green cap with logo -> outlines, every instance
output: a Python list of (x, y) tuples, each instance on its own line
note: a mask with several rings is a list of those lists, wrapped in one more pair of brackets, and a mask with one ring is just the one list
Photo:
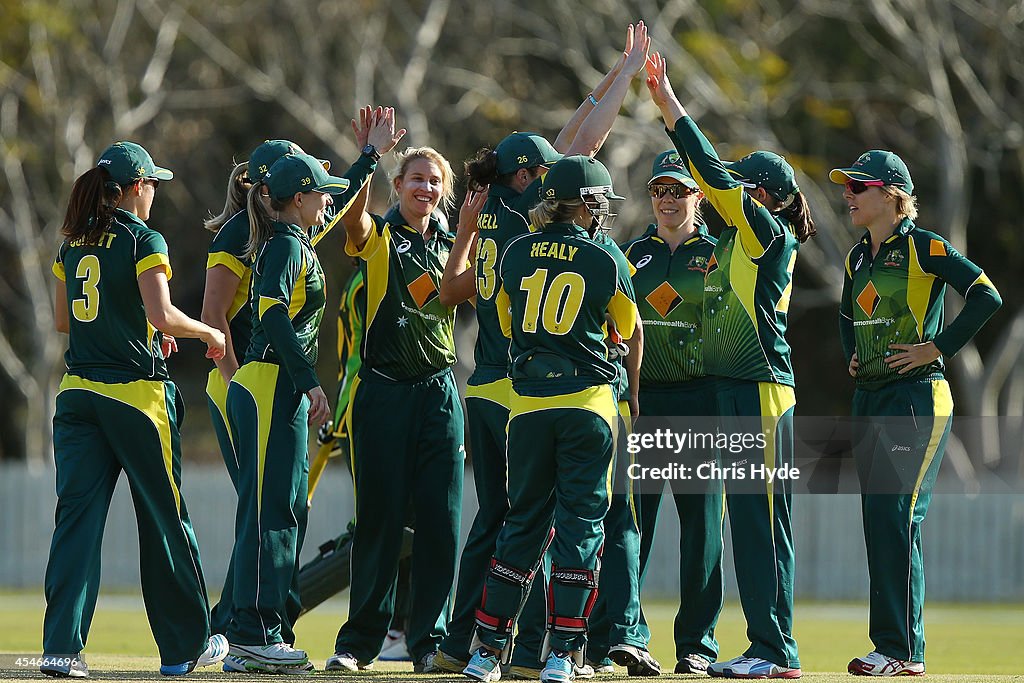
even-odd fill
[(299, 145), (287, 140), (277, 139), (273, 140), (266, 140), (253, 150), (249, 157), (247, 175), (253, 183), (262, 181), (275, 161), (288, 154), (303, 154), (304, 152)]
[(655, 159), (652, 170), (652, 176), (648, 183), (653, 183), (660, 178), (670, 178), (676, 180), (690, 188), (699, 189), (699, 185), (692, 177), (681, 157), (674, 148), (660, 153)]
[(535, 133), (519, 132), (514, 132), (502, 140), (495, 149), (497, 157), (497, 172), (501, 175), (512, 173), (522, 168), (530, 168), (542, 165), (550, 165), (563, 158), (545, 138)]
[(799, 192), (792, 166), (781, 156), (775, 153), (767, 151), (756, 151), (734, 162), (724, 162), (724, 167), (747, 187), (762, 187), (771, 195), (781, 201), (788, 201)]
[(339, 194), (348, 189), (351, 182), (347, 179), (329, 175), (320, 160), (306, 154), (288, 154), (274, 162), (264, 179), (271, 196), (277, 199), (288, 199), (297, 193), (313, 191), (330, 194)]
[(844, 184), (849, 180), (856, 180), (864, 182), (879, 181), (885, 185), (898, 187), (909, 195), (913, 194), (914, 187), (908, 167), (899, 156), (892, 152), (883, 150), (871, 150), (864, 153), (855, 161), (851, 167), (833, 169), (828, 176), (832, 182), (838, 184)]
[(564, 157), (553, 165), (546, 174), (541, 189), (541, 200), (572, 199), (579, 199), (584, 196), (602, 194), (609, 199), (621, 200), (625, 198), (614, 194), (610, 174), (605, 166), (594, 158), (582, 154)]
[(151, 156), (142, 146), (136, 143), (127, 141), (121, 141), (113, 144), (104, 151), (97, 162), (97, 167), (105, 168), (114, 180), (121, 185), (128, 185), (142, 179), (172, 180), (174, 174), (169, 170), (155, 165)]

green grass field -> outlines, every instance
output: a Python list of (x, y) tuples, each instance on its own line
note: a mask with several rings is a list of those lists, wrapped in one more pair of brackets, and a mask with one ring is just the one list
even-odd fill
[[(929, 605), (926, 612), (929, 680), (940, 681), (1024, 681), (1024, 660), (1020, 657), (1024, 639), (1024, 605)], [(94, 678), (106, 680), (158, 679), (156, 650), (139, 595), (101, 595), (86, 654)], [(844, 671), (849, 658), (868, 652), (866, 608), (858, 604), (796, 604), (796, 636), (799, 642), (805, 679), (820, 681), (852, 681)], [(44, 601), (40, 592), (0, 593), (0, 652), (30, 654), (39, 652)], [(331, 600), (302, 618), (296, 626), (299, 647), (306, 648), (318, 669), (332, 652), (335, 635), (348, 608), (344, 600)], [(653, 630), (652, 652), (670, 672), (675, 661), (671, 638), (672, 606), (662, 603), (645, 606)], [(746, 647), (745, 626), (738, 603), (727, 604), (717, 629), (723, 658), (738, 655)], [(446, 680), (437, 675), (412, 675), (410, 663), (378, 664), (376, 670), (359, 676), (345, 676), (347, 680), (395, 681), (400, 680)], [(11, 680), (42, 680), (39, 672), (11, 669), (11, 656), (0, 656), (0, 678)], [(224, 675), (211, 668), (193, 676), (223, 679)], [(624, 669), (621, 676), (604, 676), (598, 680), (626, 680)], [(670, 676), (681, 679), (695, 676)]]

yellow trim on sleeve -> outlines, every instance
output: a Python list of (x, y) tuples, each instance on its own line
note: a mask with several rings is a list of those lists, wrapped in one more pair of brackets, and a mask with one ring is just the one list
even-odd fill
[(306, 301), (306, 286), (307, 264), (304, 258), (292, 290), (288, 307), (288, 316), (292, 321), (302, 309)]
[(269, 297), (265, 297), (261, 296), (259, 300), (258, 316), (261, 320), (265, 312), (275, 305), (280, 305), (284, 306), (285, 304), (279, 300)]
[[(389, 282), (390, 249), (391, 235), (390, 226), (385, 225), (380, 235), (374, 229), (370, 240), (359, 255), (367, 263), (364, 284), (366, 291), (366, 314), (363, 331), (364, 338), (368, 335), (377, 313), (387, 293)], [(372, 250), (368, 251), (371, 239), (376, 246)]]
[(57, 262), (56, 261), (51, 265), (51, 270), (56, 277), (62, 281), (66, 283), (66, 274), (65, 269), (63, 263)]
[(140, 380), (124, 383), (111, 384), (89, 380), (65, 373), (57, 393), (72, 390), (83, 390), (119, 402), (136, 409), (148, 418), (153, 425), (159, 440), (164, 467), (177, 511), (180, 517), (181, 507), (180, 492), (174, 480), (174, 453), (172, 443), (171, 421), (168, 412), (164, 381)]
[(611, 317), (616, 329), (623, 338), (627, 340), (633, 336), (639, 316), (636, 304), (625, 294), (621, 290), (617, 289), (608, 305), (608, 312)]
[(997, 291), (996, 288), (992, 282), (983, 271), (976, 279), (967, 289), (967, 292), (976, 285), (980, 285), (988, 287), (994, 291)]
[[(346, 256), (358, 257), (368, 261), (373, 257), (380, 248), (382, 244), (386, 244), (391, 240), (385, 240), (382, 233), (378, 233), (375, 221), (367, 239), (362, 248), (357, 249), (349, 238), (346, 242), (345, 249)], [(388, 231), (388, 227), (386, 224), (383, 231)]]
[(495, 298), (495, 305), (502, 333), (507, 338), (511, 338), (512, 334), (512, 318), (510, 309), (511, 305), (509, 297), (502, 284)]
[(467, 385), (465, 393), (465, 398), (472, 398), (486, 400), (494, 403), (509, 410), (510, 398), (512, 391), (511, 379), (506, 377), (486, 384), (478, 385)]
[(232, 254), (227, 252), (214, 252), (208, 254), (206, 269), (209, 270), (218, 265), (222, 265), (226, 267), (241, 279), (244, 279), (246, 272), (249, 270), (242, 261)]
[[(728, 224), (737, 228), (740, 241), (745, 252), (751, 259), (756, 259), (763, 255), (765, 251), (748, 220), (744, 208), (744, 201), (745, 191), (742, 186), (738, 186), (724, 190), (713, 188), (705, 181), (696, 168), (692, 161), (688, 160), (688, 165), (694, 179), (700, 186), (708, 200)], [(759, 206), (759, 202), (751, 197), (750, 201)]]
[(168, 282), (172, 277), (172, 270), (170, 265), (168, 255), (160, 253), (156, 253), (145, 257), (136, 263), (136, 269), (137, 277), (142, 275), (142, 273), (155, 267), (163, 266), (165, 269)]

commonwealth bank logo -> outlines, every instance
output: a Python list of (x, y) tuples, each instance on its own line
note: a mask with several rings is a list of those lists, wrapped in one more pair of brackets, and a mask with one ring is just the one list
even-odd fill
[(682, 298), (667, 280), (661, 284), (646, 297), (646, 301), (656, 310), (664, 320), (683, 302)]
[(873, 283), (869, 281), (867, 285), (856, 298), (858, 304), (867, 317), (872, 317), (880, 300), (880, 297)]

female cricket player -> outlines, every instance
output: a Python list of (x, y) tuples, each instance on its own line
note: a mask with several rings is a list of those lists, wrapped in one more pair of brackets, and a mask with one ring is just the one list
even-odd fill
[[(431, 672), (437, 646), (444, 636), (457, 553), (464, 456), (462, 407), (451, 366), (455, 363), (454, 333), (455, 307), (439, 300), (438, 286), (452, 246), (452, 236), (433, 213), (440, 206), (450, 210), (454, 194), (453, 175), (448, 161), (431, 147), (409, 148), (402, 154), (391, 186), (398, 201), (383, 217), (367, 212), (368, 185), (358, 194), (351, 210), (342, 217), (348, 236), (346, 254), (359, 257), (367, 294), (361, 368), (351, 399), (356, 522), (352, 550), (352, 578), (349, 617), (339, 630), (333, 655), (328, 660), (326, 669), (355, 671), (366, 667), (378, 655), (393, 618), (397, 567), (408, 506), (412, 505), (417, 527), (413, 548), (412, 596), (406, 639), (416, 672)], [(390, 124), (396, 143), (405, 130), (394, 133), (394, 109), (376, 113)]]
[[(247, 206), (251, 229), (243, 257), (252, 261), (253, 331), (243, 365), (234, 373), (227, 393), (227, 415), (238, 464), (238, 505), (235, 524), (233, 608), (228, 629), (231, 653), (239, 668), (252, 671), (303, 670), (309, 662), (306, 653), (285, 642), (283, 633), (288, 595), (294, 581), (296, 560), (300, 550), (306, 505), (308, 466), (307, 450), (308, 424), (319, 425), (328, 417), (328, 403), (315, 372), (317, 337), (326, 299), (324, 275), (310, 237), (311, 227), (325, 225), (325, 212), (332, 203), (331, 195), (341, 195), (349, 186), (349, 180), (328, 175), (321, 161), (305, 154), (286, 154), (272, 164), (263, 180), (249, 191)], [(266, 188), (269, 208), (261, 195)]]
[[(850, 167), (831, 170), (830, 180), (843, 186), (852, 224), (866, 231), (847, 256), (839, 319), (842, 344), (851, 375), (856, 381), (851, 414), (862, 420), (864, 437), (853, 443), (861, 486), (862, 512), (870, 582), (869, 635), (875, 650), (850, 662), (847, 668), (851, 674), (878, 676), (917, 675), (925, 674), (923, 608), (925, 588), (921, 530), (951, 426), (953, 403), (944, 375), (945, 359), (953, 356), (970, 340), (1001, 305), (1000, 295), (983, 271), (939, 235), (916, 226), (917, 206), (910, 172), (900, 157), (890, 151), (872, 150), (861, 155)], [(943, 300), (947, 283), (965, 298), (964, 308), (948, 326), (944, 325)]]
[[(705, 373), (712, 378), (720, 429), (729, 434), (768, 434), (765, 446), (721, 455), (774, 467), (793, 463), (792, 418), (795, 398), (790, 348), (785, 338), (793, 272), (799, 246), (816, 232), (809, 209), (797, 185), (792, 167), (778, 154), (758, 151), (726, 165), (674, 95), (663, 57), (655, 53), (648, 65), (648, 88), (662, 115), (671, 140), (706, 197), (727, 223), (707, 266), (703, 304), (703, 356)], [(742, 656), (707, 666), (710, 676), (734, 678), (798, 678), (801, 674), (796, 642), (792, 635), (794, 555), (790, 514), (791, 491), (788, 483), (750, 479), (726, 485), (737, 581), (751, 645)]]
[[(699, 205), (704, 196), (676, 149), (661, 152), (654, 160), (652, 174), (647, 186), (655, 221), (642, 236), (621, 246), (635, 270), (632, 279), (644, 328), (644, 357), (639, 376), (639, 410), (642, 417), (689, 417), (714, 415), (712, 381), (704, 375), (702, 317), (705, 273), (717, 242), (702, 221)], [(705, 673), (708, 663), (717, 659), (718, 645), (713, 632), (723, 601), (722, 550), (723, 495), (721, 482), (712, 482), (705, 492), (674, 490), (673, 496), (680, 527), (680, 601), (674, 627), (677, 666), (674, 673)], [(640, 530), (640, 577), (644, 575), (653, 542), (662, 492), (661, 487), (634, 494)], [(710, 454), (693, 454), (698, 460)]]
[[(503, 138), (494, 149), (482, 148), (465, 166), (470, 191), (484, 193), (485, 201), (479, 211), (479, 219), (469, 224), (462, 218), (440, 288), (442, 302), (474, 295), (478, 327), (474, 371), (468, 382), (466, 401), (469, 443), (473, 458), (473, 474), (480, 506), (462, 554), (454, 613), (434, 664), (441, 670), (460, 673), (468, 663), (475, 611), (479, 607), (487, 567), (508, 508), (506, 440), (511, 384), (508, 374), (509, 340), (502, 334), (496, 309), (495, 267), (508, 241), (531, 230), (527, 213), (541, 201), (539, 192), (546, 169), (567, 154), (595, 155), (607, 138), (633, 77), (642, 70), (649, 43), (645, 24), (628, 26), (624, 52), (551, 143), (535, 133), (515, 132)], [(535, 678), (539, 674), (544, 608), (544, 590), (532, 591), (521, 619), (509, 675)]]
[(210, 636), (209, 608), (197, 545), (180, 487), (180, 423), (183, 407), (180, 395), (168, 375), (165, 359), (177, 347), (175, 337), (199, 338), (208, 345), (207, 356), (217, 361), (226, 352), (223, 333), (185, 315), (171, 303), (167, 282), (171, 274), (165, 239), (147, 225), (158, 184), (173, 178), (172, 171), (156, 166), (147, 150), (133, 142), (117, 142), (105, 150), (94, 167), (75, 180), (62, 228), (64, 238), (52, 269), (57, 278), (55, 309), (56, 330), (70, 334), (65, 373), (58, 392), (53, 427), (58, 504), (45, 581), (47, 605), (44, 620), (42, 673), (59, 677), (87, 677), (89, 672), (81, 653), (88, 638), (100, 581), (100, 548), (109, 504), (122, 469), (127, 476), (138, 517), (143, 592), (164, 675), (182, 675), (224, 659), (228, 649), (223, 635)]
[(620, 251), (597, 243), (591, 237), (594, 225), (609, 215), (609, 199), (616, 199), (606, 167), (590, 157), (575, 154), (558, 161), (545, 176), (541, 189), (542, 202), (530, 212), (531, 223), (542, 229), (512, 239), (498, 263), (496, 305), (504, 333), (510, 337), (512, 390), (508, 431), (509, 509), (488, 571), (482, 607), (477, 611), (473, 653), (464, 673), (481, 681), (498, 680), (500, 660), (508, 661), (513, 625), (549, 544), (552, 564), (547, 633), (541, 654), (546, 664), (539, 677), (544, 681), (569, 681), (584, 662), (588, 617), (596, 597), (598, 556), (603, 540), (602, 521), (608, 510), (617, 406), (611, 383), (616, 377), (616, 367), (608, 360), (603, 336), (607, 315), (625, 339), (633, 335), (637, 315), (628, 266)]

